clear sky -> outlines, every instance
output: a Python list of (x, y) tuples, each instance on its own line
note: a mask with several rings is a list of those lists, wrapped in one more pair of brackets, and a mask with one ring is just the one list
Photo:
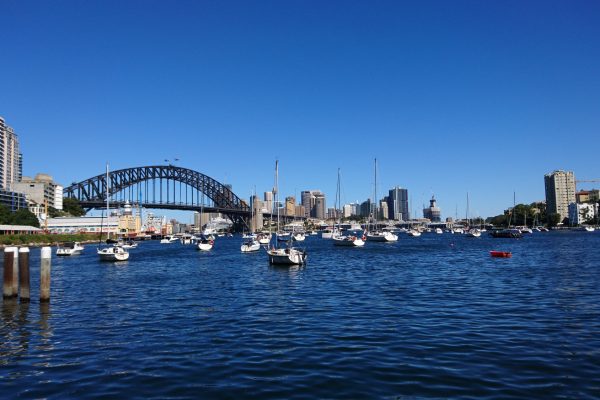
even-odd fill
[[(342, 170), (343, 202), (363, 201), (373, 194), (373, 158), (378, 157), (378, 198), (395, 185), (408, 188), (414, 210), (419, 210), (434, 193), (444, 216), (464, 215), (468, 191), (471, 211), (484, 216), (499, 214), (516, 199), (526, 203), (544, 199), (543, 175), (556, 169), (573, 170), (578, 179), (600, 178), (598, 164), (600, 116), (600, 1), (430, 1), (406, 3), (398, 1), (43, 1), (1, 0), (0, 5), (0, 114), (19, 136), (24, 157), (24, 175), (46, 172), (65, 185), (102, 173), (108, 161), (112, 169), (164, 163), (164, 159), (180, 158), (179, 164), (233, 185), (235, 193), (247, 199), (255, 186), (259, 193), (272, 188), (275, 158), (280, 159), (280, 194), (292, 195), (311, 188), (326, 192), (329, 206), (333, 206), (338, 166)], [(581, 184), (581, 189), (599, 185)]]

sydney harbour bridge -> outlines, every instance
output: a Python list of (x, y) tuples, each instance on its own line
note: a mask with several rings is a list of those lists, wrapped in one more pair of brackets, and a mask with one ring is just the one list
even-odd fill
[[(84, 209), (99, 209), (106, 206), (107, 196), (110, 200), (110, 204), (116, 207), (122, 206), (126, 203), (137, 204), (144, 208), (153, 209), (188, 210), (209, 213), (221, 213), (229, 218), (238, 226), (250, 226), (251, 210), (249, 204), (240, 198), (227, 186), (208, 176), (193, 170), (172, 165), (155, 165), (122, 169), (101, 174), (73, 184), (65, 189), (63, 193), (64, 197), (77, 199)], [(263, 217), (271, 217), (268, 212)]]

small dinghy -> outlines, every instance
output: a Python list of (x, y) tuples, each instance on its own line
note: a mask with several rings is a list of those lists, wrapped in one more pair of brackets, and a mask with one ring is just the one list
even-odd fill
[(512, 254), (511, 252), (501, 251), (490, 251), (490, 253), (491, 257), (502, 258), (509, 258), (513, 255)]

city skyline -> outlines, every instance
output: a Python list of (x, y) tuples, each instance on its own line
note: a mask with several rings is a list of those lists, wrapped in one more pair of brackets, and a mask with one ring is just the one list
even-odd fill
[[(280, 160), (280, 200), (316, 187), (333, 200), (338, 166), (341, 170), (342, 204), (373, 198), (373, 158), (378, 158), (378, 199), (395, 186), (409, 189), (412, 210), (418, 215), (434, 193), (444, 217), (465, 215), (467, 191), (473, 215), (494, 216), (511, 206), (514, 192), (518, 203), (531, 203), (546, 198), (542, 175), (558, 169), (573, 171), (578, 179), (599, 178), (595, 158), (564, 149), (567, 137), (594, 143), (600, 120), (596, 111), (600, 102), (600, 54), (600, 5), (593, 3), (510, 3), (501, 5), (433, 2), (426, 5), (340, 3), (289, 3), (165, 4), (152, 2), (100, 3), (63, 2), (59, 5), (37, 2), (7, 2), (0, 19), (5, 29), (2, 70), (4, 95), (0, 97), (0, 114), (19, 136), (24, 176), (47, 173), (64, 186), (100, 174), (108, 161), (111, 170), (170, 162), (199, 171), (223, 183), (231, 184), (235, 193), (246, 200), (255, 186), (259, 194), (272, 188), (275, 158)], [(593, 188), (595, 184), (582, 184), (576, 190)]]

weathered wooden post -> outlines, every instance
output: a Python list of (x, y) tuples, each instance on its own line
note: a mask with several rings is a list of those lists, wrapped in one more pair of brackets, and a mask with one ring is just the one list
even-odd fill
[(12, 283), (13, 289), (13, 297), (17, 297), (19, 292), (19, 251), (18, 247), (13, 247), (14, 256), (13, 259), (13, 279)]
[(41, 257), (40, 280), (40, 302), (50, 302), (50, 287), (51, 257), (51, 247), (43, 247), (41, 250)]
[(6, 247), (4, 253), (3, 278), (3, 298), (13, 298), (13, 266), (14, 252), (11, 247)]
[(29, 248), (25, 247), (19, 249), (19, 280), (20, 298), (22, 302), (30, 302), (30, 282), (29, 259)]

